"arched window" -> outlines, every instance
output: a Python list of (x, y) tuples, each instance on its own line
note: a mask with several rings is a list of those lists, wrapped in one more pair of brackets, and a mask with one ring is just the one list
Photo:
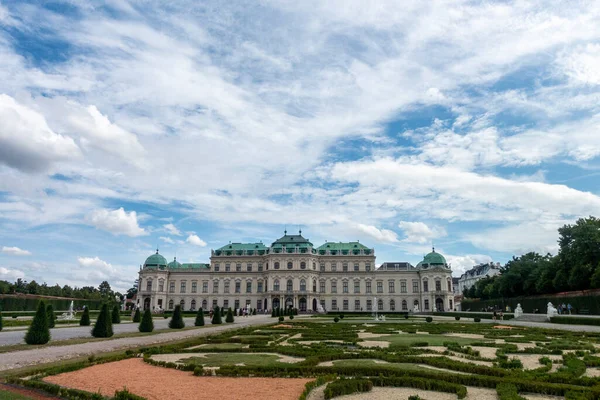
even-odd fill
[(316, 262), (313, 262), (313, 270), (316, 270)]
[(424, 300), (424, 310), (429, 310), (429, 300), (425, 299), (427, 300)]
[(196, 300), (193, 300), (191, 301), (190, 310), (195, 310), (196, 308)]
[(316, 294), (317, 290), (317, 282), (315, 278), (313, 281), (313, 292), (315, 292)]
[(380, 299), (379, 298), (377, 306), (379, 311), (383, 311), (383, 301), (384, 300)]
[(275, 291), (279, 291), (280, 289), (280, 283), (278, 279), (276, 279), (274, 280), (273, 289)]
[(147, 291), (151, 291), (152, 289), (152, 280), (150, 279), (147, 280), (147, 285), (146, 289)]
[(441, 291), (441, 282), (438, 278), (435, 282), (436, 287), (435, 290), (437, 291)]
[(408, 309), (407, 302), (406, 300), (402, 300), (402, 309), (403, 311), (407, 311)]
[(452, 285), (451, 280), (449, 280), (447, 281), (448, 291), (451, 292), (452, 290)]
[(185, 300), (182, 299), (180, 302), (181, 311), (183, 311), (185, 308)]
[(390, 311), (395, 311), (395, 302), (392, 298), (392, 300), (390, 300)]
[(202, 302), (202, 306), (203, 310), (206, 310), (207, 308), (207, 300), (204, 299)]
[(293, 289), (293, 282), (290, 278), (288, 281), (287, 279), (287, 285), (286, 290), (288, 291), (292, 291)]
[(300, 267), (302, 269), (306, 269), (306, 264), (305, 262), (301, 262)]
[(428, 281), (426, 277), (424, 280), (423, 278), (423, 292), (428, 292)]
[(172, 300), (170, 300), (168, 304), (168, 307), (171, 311), (174, 307), (174, 301)]
[(303, 278), (300, 282), (300, 291), (306, 291), (306, 282)]
[(280, 268), (280, 264), (279, 262), (275, 262), (274, 265), (274, 269), (278, 269)]
[(288, 262), (287, 264), (287, 268), (290, 269), (294, 268), (293, 267), (293, 263), (292, 262)]

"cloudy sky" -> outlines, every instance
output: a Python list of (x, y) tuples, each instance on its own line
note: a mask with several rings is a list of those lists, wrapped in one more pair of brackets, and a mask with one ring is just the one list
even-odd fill
[(600, 215), (600, 2), (374, 1), (124, 1), (93, 2), (78, 0), (48, 2), (0, 0), (0, 279), (34, 279), (52, 284), (97, 285), (104, 278), (120, 290), (131, 286), (141, 262), (157, 248), (170, 260), (207, 262), (212, 250), (231, 241), (270, 241), (299, 227), (313, 242), (358, 240), (376, 249), (377, 262), (403, 260), (416, 263), (433, 245), (451, 261), (455, 275), (481, 261), (504, 261), (528, 251), (556, 252), (557, 228), (582, 216)]

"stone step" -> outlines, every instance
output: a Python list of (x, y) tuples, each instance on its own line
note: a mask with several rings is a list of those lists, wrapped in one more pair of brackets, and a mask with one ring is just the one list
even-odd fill
[(519, 321), (540, 322), (548, 322), (548, 319), (546, 314), (524, 314), (518, 318), (514, 318), (514, 320)]

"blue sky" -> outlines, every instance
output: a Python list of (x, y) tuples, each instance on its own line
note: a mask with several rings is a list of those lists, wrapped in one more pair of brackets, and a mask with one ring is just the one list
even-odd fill
[(433, 244), (451, 262), (455, 276), (479, 262), (502, 262), (528, 251), (557, 252), (557, 228), (582, 216), (600, 215), (600, 3), (574, 2), (385, 1), (178, 1), (36, 2), (0, 0), (0, 279), (33, 279), (51, 284), (94, 285), (105, 279), (121, 291), (132, 285), (140, 264), (157, 248), (170, 260), (208, 262), (210, 251), (230, 241), (271, 241), (299, 226), (313, 242), (358, 240), (375, 248), (378, 263), (394, 260), (418, 262)]

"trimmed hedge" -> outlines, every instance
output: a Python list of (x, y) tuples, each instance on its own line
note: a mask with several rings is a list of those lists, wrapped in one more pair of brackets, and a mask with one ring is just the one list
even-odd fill
[(92, 336), (99, 338), (113, 337), (112, 321), (111, 316), (108, 309), (108, 304), (104, 304), (93, 328), (91, 332)]
[(591, 318), (572, 316), (557, 316), (549, 318), (551, 323), (564, 324), (585, 325), (600, 326), (600, 318)]
[[(232, 309), (230, 307), (227, 312), (226, 318), (225, 321), (227, 323), (232, 323), (234, 322), (234, 318)], [(240, 311), (241, 313), (241, 310)]]
[(523, 397), (518, 395), (517, 387), (513, 384), (507, 383), (501, 383), (497, 385), (496, 389), (499, 400), (527, 400)]
[(141, 313), (139, 308), (136, 308), (132, 321), (134, 322), (138, 322), (138, 324), (141, 320)]
[(91, 324), (89, 311), (87, 307), (85, 307), (80, 320), (80, 326), (90, 326)]
[(46, 307), (44, 301), (40, 301), (38, 307), (36, 314), (25, 336), (25, 342), (30, 345), (37, 344), (44, 344), (48, 343), (50, 339), (50, 335), (48, 323), (48, 319)]
[(102, 300), (69, 299), (39, 298), (24, 298), (18, 295), (0, 295), (0, 307), (5, 313), (12, 312), (17, 312), (21, 315), (27, 315), (31, 316), (35, 314), (39, 300), (45, 301), (45, 304), (51, 304), (55, 310), (62, 311), (68, 310), (72, 300), (76, 309), (80, 308), (86, 305), (92, 309), (97, 310), (101, 307)]
[(358, 393), (368, 392), (372, 390), (373, 384), (370, 380), (358, 378), (354, 379), (342, 379), (334, 381), (328, 384), (324, 391), (324, 395), (325, 399), (329, 399), (340, 396), (349, 394)]
[(222, 319), (220, 307), (216, 306), (213, 311), (213, 317), (211, 323), (214, 324), (222, 324)]
[(54, 310), (51, 304), (48, 304), (46, 308), (46, 312), (48, 321), (48, 327), (50, 328), (54, 328), (55, 326), (56, 320), (56, 316), (54, 312)]
[[(438, 316), (455, 317), (470, 318), (493, 319), (493, 313), (462, 312), (435, 312), (431, 315)], [(503, 320), (509, 320), (514, 318), (514, 314), (510, 313), (503, 313)]]
[(204, 326), (205, 324), (204, 317), (204, 313), (202, 308), (200, 308), (197, 313), (194, 325), (197, 326)]
[(169, 328), (174, 329), (181, 329), (185, 327), (185, 324), (182, 317), (180, 305), (176, 305), (174, 310), (173, 315), (169, 323)]
[(138, 328), (139, 332), (152, 332), (154, 328), (154, 326), (152, 317), (151, 313), (149, 309), (145, 309), (143, 317)]
[(115, 304), (113, 307), (112, 311), (111, 318), (113, 324), (120, 324), (121, 320), (120, 317), (119, 306)]

